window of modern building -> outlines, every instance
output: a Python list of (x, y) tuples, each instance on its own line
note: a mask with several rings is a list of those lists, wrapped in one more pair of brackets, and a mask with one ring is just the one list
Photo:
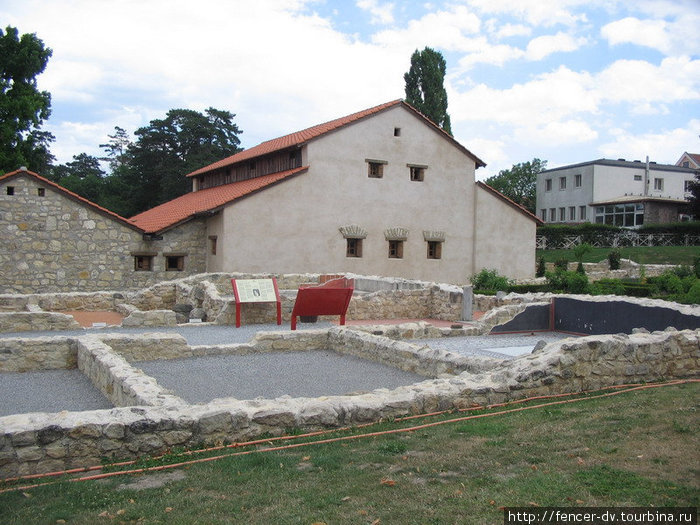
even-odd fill
[(656, 190), (663, 191), (664, 187), (664, 179), (662, 178), (654, 178), (654, 190)]
[(388, 240), (389, 245), (388, 258), (403, 258), (403, 245), (404, 241), (398, 240)]
[(595, 222), (601, 224), (606, 224), (623, 227), (635, 227), (643, 225), (644, 221), (644, 203), (630, 203), (628, 204), (620, 204), (601, 206), (595, 207)]
[(576, 220), (576, 207), (574, 206), (570, 206), (569, 209), (569, 220), (571, 221)]
[(185, 255), (165, 255), (165, 271), (183, 271), (184, 267)]
[(441, 259), (442, 247), (442, 242), (436, 241), (427, 241), (427, 259)]
[(575, 174), (574, 177), (574, 185), (576, 188), (580, 188), (582, 185), (582, 175), (580, 174)]
[(567, 182), (566, 177), (560, 177), (559, 180), (559, 189), (562, 190), (566, 190), (567, 184)]
[(552, 189), (552, 179), (545, 179), (545, 191), (551, 191)]
[(554, 208), (550, 208), (550, 222), (552, 222), (556, 221), (556, 209)]
[(346, 257), (361, 258), (362, 256), (362, 238), (346, 238)]
[(566, 220), (566, 208), (564, 207), (560, 207), (559, 210), (559, 221), (563, 221), (562, 222)]
[(642, 181), (642, 175), (634, 175), (634, 181)]
[(692, 188), (693, 180), (685, 180), (684, 183), (684, 192), (691, 192), (692, 190)]
[(540, 212), (540, 217), (542, 220), (543, 221), (547, 221), (547, 209), (541, 209)]
[(587, 208), (584, 204), (584, 206), (579, 206), (579, 220), (584, 221), (587, 219)]

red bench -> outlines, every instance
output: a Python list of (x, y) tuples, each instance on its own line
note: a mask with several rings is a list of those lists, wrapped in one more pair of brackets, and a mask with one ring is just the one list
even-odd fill
[(345, 325), (345, 315), (354, 290), (354, 283), (352, 279), (341, 278), (331, 280), (319, 286), (303, 285), (299, 287), (296, 299), (291, 316), (291, 330), (296, 330), (296, 316), (340, 315), (340, 325)]

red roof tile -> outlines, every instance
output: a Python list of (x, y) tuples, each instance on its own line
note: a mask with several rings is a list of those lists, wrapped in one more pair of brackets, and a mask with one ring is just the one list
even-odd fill
[(134, 216), (130, 220), (147, 233), (155, 233), (185, 221), (200, 213), (211, 211), (235, 200), (246, 196), (305, 171), (307, 166), (294, 169), (266, 175), (246, 180), (209, 188), (186, 194)]
[(463, 147), (451, 136), (410, 105), (400, 99), (397, 99), (371, 108), (293, 133), (274, 139), (270, 140), (199, 169), (187, 175), (189, 177), (195, 176), (271, 153), (304, 144), (318, 137), (347, 125), (378, 113), (395, 106), (402, 105), (414, 112), (441, 133), (476, 160), (477, 167), (486, 165), (481, 160)]
[(23, 174), (28, 175), (36, 179), (46, 186), (52, 188), (70, 199), (85, 205), (98, 213), (108, 216), (124, 224), (133, 229), (141, 229), (131, 221), (107, 209), (100, 206), (46, 178), (26, 169), (20, 169), (6, 174), (0, 177), (0, 181), (2, 181), (16, 177)]

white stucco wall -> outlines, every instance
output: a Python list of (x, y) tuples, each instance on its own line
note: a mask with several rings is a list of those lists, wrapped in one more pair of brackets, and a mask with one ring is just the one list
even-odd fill
[(536, 250), (536, 224), (534, 220), (529, 219), (520, 211), (485, 189), (477, 187), (475, 196), (477, 220), (476, 227), (475, 260), (474, 274), (483, 269), (496, 269), (499, 274), (514, 279), (524, 279), (534, 277), (535, 272)]
[[(472, 274), (474, 160), (408, 110), (399, 106), (316, 139), (305, 148), (304, 163), (310, 166), (309, 171), (236, 202), (224, 209), (219, 244), (224, 257), (223, 270), (259, 272), (351, 272), (459, 283), (464, 282)], [(338, 229), (353, 223), (367, 230), (361, 258), (346, 258), (346, 241)], [(409, 232), (402, 259), (389, 259), (384, 230), (394, 227), (406, 228)], [(429, 260), (423, 230), (445, 231), (441, 260)], [(366, 159), (385, 160), (383, 178), (369, 178)], [(408, 164), (428, 165), (423, 182), (410, 181)], [(400, 137), (394, 137), (394, 128), (401, 128)]]

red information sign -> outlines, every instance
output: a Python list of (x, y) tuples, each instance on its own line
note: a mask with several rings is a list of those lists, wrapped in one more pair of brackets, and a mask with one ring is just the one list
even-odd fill
[(281, 326), (281, 301), (276, 279), (272, 278), (269, 279), (232, 279), (232, 283), (236, 304), (236, 327), (241, 327), (241, 303), (265, 303), (272, 302), (276, 303), (277, 311), (277, 324)]
[(345, 317), (354, 289), (354, 280), (342, 278), (329, 281), (322, 285), (318, 286), (301, 286), (298, 290), (296, 301), (292, 311), (291, 320), (291, 329), (296, 331), (296, 316), (303, 316), (330, 315), (340, 315), (340, 325), (345, 325)]

